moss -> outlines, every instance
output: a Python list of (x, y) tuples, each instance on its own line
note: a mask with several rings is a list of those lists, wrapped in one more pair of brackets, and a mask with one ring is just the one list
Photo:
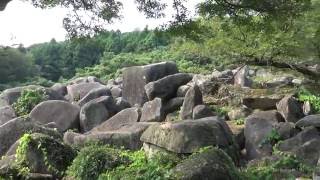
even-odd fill
[(195, 179), (193, 178), (200, 179), (228, 179), (232, 180), (235, 179), (239, 179), (239, 174), (230, 157), (223, 151), (217, 148), (210, 147), (212, 148), (206, 148), (199, 152), (192, 155), (176, 166), (173, 173), (176, 179)]

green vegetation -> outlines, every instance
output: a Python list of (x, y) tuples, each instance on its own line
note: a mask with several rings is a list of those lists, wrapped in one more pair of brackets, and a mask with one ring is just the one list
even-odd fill
[(17, 115), (20, 116), (28, 115), (35, 106), (41, 102), (46, 100), (48, 98), (44, 89), (38, 89), (32, 90), (29, 89), (22, 91), (21, 95), (18, 99), (13, 105), (13, 107)]
[(19, 170), (20, 175), (25, 176), (27, 176), (30, 171), (30, 170), (26, 163), (27, 161), (26, 153), (30, 143), (31, 143), (32, 139), (31, 134), (25, 134), (20, 138), (19, 143), (19, 145), (16, 151), (16, 158), (17, 166), (20, 167)]
[(261, 144), (261, 145), (266, 144), (271, 144), (272, 146), (279, 142), (281, 139), (279, 132), (275, 129), (273, 128), (270, 133), (269, 133)]
[(235, 120), (235, 124), (238, 125), (244, 125), (245, 123), (245, 119), (244, 118), (240, 118), (240, 119)]
[(111, 180), (120, 179), (168, 179), (170, 176), (170, 170), (178, 163), (180, 159), (174, 156), (161, 154), (157, 154), (150, 159), (148, 159), (143, 151), (132, 151), (121, 149), (116, 149), (106, 145), (99, 145), (95, 144), (93, 145), (89, 145), (80, 150), (78, 156), (74, 160), (72, 164), (69, 168), (67, 172), (67, 176), (72, 177), (79, 180), (84, 179), (97, 179), (98, 177), (102, 180), (107, 179), (113, 179)]
[(303, 175), (300, 177), (311, 178), (312, 176), (313, 168), (310, 167), (301, 162), (301, 161), (292, 155), (284, 154), (276, 157), (276, 160), (269, 160), (265, 159), (261, 161), (258, 165), (253, 165), (247, 168), (242, 171), (242, 175), (243, 179), (258, 180), (262, 179), (266, 180), (279, 179), (296, 179), (294, 175), (293, 176), (293, 172), (299, 172)]
[(298, 92), (298, 99), (301, 101), (305, 102), (309, 102), (311, 105), (313, 109), (316, 113), (319, 113), (320, 111), (320, 95), (318, 94), (314, 94), (307, 90), (305, 89), (303, 89)]

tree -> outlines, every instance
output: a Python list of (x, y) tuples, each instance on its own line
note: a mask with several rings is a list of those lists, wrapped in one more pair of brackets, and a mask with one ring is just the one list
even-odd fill
[[(289, 20), (299, 15), (310, 8), (310, 0), (239, 0), (235, 1), (231, 0), (206, 0), (198, 5), (198, 12), (204, 16), (212, 17), (213, 16), (228, 16), (233, 17), (241, 21), (247, 21), (254, 16), (258, 16), (262, 17), (266, 20), (273, 19)], [(122, 3), (118, 0), (99, 0), (95, 1), (89, 0), (30, 0), (34, 6), (42, 8), (49, 8), (57, 6), (67, 7), (72, 9), (72, 13), (65, 17), (63, 21), (65, 29), (66, 29), (71, 37), (82, 35), (91, 35), (104, 29), (104, 23), (111, 23), (115, 20), (121, 18)], [(186, 8), (186, 3), (190, 0), (172, 0), (166, 3), (160, 0), (134, 0), (137, 5), (137, 9), (145, 14), (149, 18), (160, 18), (165, 16), (165, 10), (170, 4), (174, 10), (174, 20), (170, 25), (177, 26), (182, 25), (191, 21), (191, 18), (189, 14), (190, 10)], [(11, 0), (5, 0), (0, 2), (0, 10), (4, 9), (6, 5)]]

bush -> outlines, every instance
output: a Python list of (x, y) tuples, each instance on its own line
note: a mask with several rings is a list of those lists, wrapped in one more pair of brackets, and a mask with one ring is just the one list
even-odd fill
[(32, 90), (29, 89), (27, 90), (22, 91), (21, 95), (18, 99), (13, 105), (13, 107), (17, 115), (20, 116), (28, 115), (35, 106), (41, 102), (47, 100), (48, 98), (44, 89), (40, 89)]
[(130, 162), (129, 164), (124, 164), (120, 166), (113, 170), (110, 170), (100, 176), (98, 180), (143, 180), (156, 179), (160, 180), (165, 179), (170, 179), (171, 175), (171, 169), (181, 160), (173, 155), (163, 154), (159, 153), (155, 155), (150, 159), (148, 159), (143, 151), (129, 152), (131, 151), (124, 151), (122, 155), (129, 158)]
[(93, 145), (82, 148), (76, 158), (74, 160), (72, 164), (68, 169), (67, 174), (70, 177), (72, 177), (78, 180), (97, 179), (101, 173), (106, 172), (104, 171), (110, 170), (122, 164), (126, 164), (127, 160), (127, 159), (120, 155), (120, 151), (109, 147), (110, 146), (104, 146)]

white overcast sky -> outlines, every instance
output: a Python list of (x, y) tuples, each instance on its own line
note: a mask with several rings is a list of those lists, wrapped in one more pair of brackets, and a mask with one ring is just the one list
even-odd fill
[[(34, 8), (30, 3), (19, 0), (14, 0), (9, 3), (4, 11), (0, 11), (0, 45), (10, 46), (14, 44), (22, 44), (27, 47), (32, 44), (50, 41), (53, 38), (59, 41), (64, 40), (66, 33), (62, 26), (62, 20), (68, 11), (62, 8), (56, 8), (43, 10), (38, 8)], [(124, 32), (131, 31), (137, 29), (143, 29), (147, 25), (151, 28), (161, 25), (168, 20), (170, 16), (165, 19), (156, 20), (154, 19), (146, 19), (143, 15), (136, 10), (134, 0), (123, 0), (124, 7), (122, 12), (123, 18), (120, 22), (110, 25), (110, 29), (119, 29)], [(190, 0), (188, 6), (194, 6), (200, 0)], [(163, 0), (167, 2), (171, 0)]]

